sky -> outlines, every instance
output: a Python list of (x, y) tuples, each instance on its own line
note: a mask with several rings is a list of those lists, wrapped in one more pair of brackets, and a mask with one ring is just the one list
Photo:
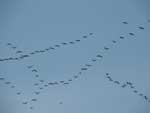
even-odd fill
[[(150, 46), (150, 22), (147, 21), (150, 19), (150, 0), (62, 0), (0, 0), (0, 59), (11, 58), (18, 58), (22, 55), (28, 55), (31, 57), (24, 58), (17, 60), (10, 60), (0, 61), (0, 78), (6, 78), (3, 80), (0, 79), (0, 113), (71, 113), (150, 113), (150, 89), (149, 84), (150, 64), (149, 60), (150, 56), (149, 50)], [(131, 82), (134, 87), (133, 89), (130, 84), (124, 87), (121, 86), (127, 82)], [(108, 72), (113, 81), (106, 77)], [(56, 82), (59, 83), (55, 85), (47, 84)], [(38, 50), (44, 50), (43, 53), (38, 53)], [(50, 50), (45, 50), (50, 47), (55, 48)], [(60, 81), (67, 81), (66, 84), (61, 83)], [(40, 92), (40, 94), (36, 96), (35, 92)], [(92, 66), (84, 66), (89, 63)], [(38, 99), (35, 103), (32, 99)], [(97, 55), (101, 55), (103, 57), (97, 57)], [(63, 43), (67, 43), (67, 45), (61, 44)], [(23, 53), (15, 53), (20, 51)], [(34, 85), (38, 82), (38, 86)], [(132, 92), (136, 90), (138, 93)], [(88, 70), (81, 70), (84, 68)], [(118, 83), (114, 81), (119, 81), (119, 85)], [(28, 104), (22, 104), (26, 102)], [(147, 96), (148, 100), (145, 99)], [(35, 52), (35, 54), (30, 53)], [(143, 96), (138, 95), (143, 94)]]

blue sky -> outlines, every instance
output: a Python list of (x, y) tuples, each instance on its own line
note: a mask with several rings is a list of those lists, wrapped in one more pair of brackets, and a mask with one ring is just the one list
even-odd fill
[[(23, 51), (23, 54), (28, 54), (34, 51), (52, 47), (55, 45), (60, 45), (60, 47), (54, 47), (57, 49), (41, 53), (35, 54), (28, 58), (22, 59), (18, 61), (8, 61), (0, 62), (0, 75), (6, 79), (0, 82), (0, 109), (2, 113), (47, 113), (51, 112), (56, 113), (119, 113), (146, 113), (150, 112), (150, 104), (141, 97), (134, 93), (131, 88), (121, 88), (117, 85), (107, 80), (105, 73), (110, 73), (112, 78), (123, 83), (128, 81), (133, 82), (137, 90), (150, 98), (149, 77), (150, 72), (149, 70), (150, 64), (149, 60), (150, 56), (149, 50), (150, 46), (149, 42), (150, 30), (150, 25), (147, 21), (150, 17), (150, 4), (148, 0), (62, 0), (12, 0), (0, 0), (0, 6), (1, 4), (0, 13), (1, 17), (0, 22), (0, 58), (18, 57), (22, 54), (16, 54), (17, 50)], [(42, 85), (46, 85), (50, 82), (59, 81), (73, 79), (69, 85), (57, 85), (45, 87)], [(91, 68), (84, 72), (76, 79), (72, 78), (79, 73), (85, 64), (92, 64)], [(40, 83), (38, 87), (33, 85), (40, 82), (38, 80), (44, 80), (44, 83)], [(97, 60), (96, 55), (101, 54), (103, 59)], [(34, 91), (40, 91), (40, 95), (35, 95)], [(39, 100), (36, 102), (30, 102), (34, 98)], [(28, 101), (28, 105), (23, 105), (22, 102)], [(39, 71), (37, 73), (32, 72), (34, 68)], [(33, 64), (33, 69), (29, 69), (27, 68)], [(61, 45), (64, 41), (69, 45)], [(5, 85), (9, 80), (12, 84)], [(129, 24), (122, 24), (125, 20)], [(124, 37), (124, 39), (119, 39), (120, 35)], [(21, 95), (16, 95), (17, 92), (21, 92)], [(14, 88), (9, 88), (13, 85), (17, 86)], [(144, 30), (138, 28), (144, 26)], [(133, 37), (128, 33), (134, 33)], [(112, 43), (112, 39), (116, 41), (116, 43)], [(73, 41), (76, 44), (68, 44)], [(8, 46), (8, 42), (12, 44), (12, 46)], [(87, 36), (88, 38), (83, 39), (83, 36)], [(108, 46), (109, 50), (103, 48)], [(96, 62), (91, 61), (96, 58)], [(38, 74), (38, 79), (34, 76)], [(76, 40), (80, 40), (80, 42), (74, 41)], [(13, 45), (16, 49), (12, 49)], [(39, 88), (45, 88), (41, 90), (41, 92)], [(34, 107), (31, 111), (30, 107)], [(91, 35), (88, 33), (94, 33)]]

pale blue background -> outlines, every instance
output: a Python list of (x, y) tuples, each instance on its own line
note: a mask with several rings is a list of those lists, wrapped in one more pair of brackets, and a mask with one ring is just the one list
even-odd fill
[[(18, 86), (16, 87), (25, 93), (20, 96), (16, 96), (16, 91), (8, 87), (1, 82), (0, 83), (0, 113), (150, 113), (150, 104), (146, 102), (141, 98), (133, 93), (132, 93), (130, 89), (122, 89), (109, 82), (105, 77), (105, 72), (110, 72), (114, 79), (122, 81), (122, 82), (129, 81), (133, 82), (140, 91), (150, 97), (150, 69), (149, 71), (150, 64), (149, 60), (150, 56), (149, 47), (150, 49), (150, 25), (147, 21), (150, 17), (150, 0), (0, 0), (0, 58), (11, 56), (16, 56), (13, 50), (6, 47), (6, 43), (11, 42), (19, 48), (27, 53), (38, 49), (48, 47), (55, 44), (66, 41), (71, 41), (79, 38), (83, 35), (93, 32), (94, 34), (91, 38), (74, 45), (70, 45), (56, 50), (56, 51), (35, 56), (18, 62), (14, 61), (10, 62), (0, 62), (0, 74), (4, 75), (9, 80), (13, 82)], [(32, 105), (36, 108), (33, 110), (28, 109), (31, 106), (25, 106), (20, 103), (25, 100), (33, 97), (33, 92), (35, 89), (32, 85), (36, 81), (31, 72), (26, 67), (33, 64), (37, 67), (42, 78), (49, 81), (56, 80), (61, 80), (69, 77), (77, 73), (81, 67), (97, 54), (103, 52), (103, 46), (110, 45), (112, 39), (118, 39), (119, 35), (124, 35), (126, 39), (117, 43), (109, 52), (105, 53), (105, 57), (102, 62), (98, 62), (79, 79), (75, 81), (71, 84), (65, 87), (59, 86), (50, 87), (39, 96), (38, 100), (39, 101)], [(136, 39), (132, 38), (127, 34), (133, 31), (136, 35)], [(145, 30), (143, 31), (138, 29), (138, 26), (144, 26)], [(123, 25), (121, 21), (128, 21), (129, 25)], [(58, 103), (62, 101), (62, 106)]]

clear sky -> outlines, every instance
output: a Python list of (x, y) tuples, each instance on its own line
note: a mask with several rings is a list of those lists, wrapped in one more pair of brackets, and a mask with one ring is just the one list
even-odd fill
[[(0, 61), (0, 109), (0, 113), (150, 113), (150, 89), (149, 85), (150, 77), (150, 68), (150, 54), (149, 50), (150, 46), (150, 23), (148, 23), (148, 19), (150, 19), (150, 0), (0, 0), (0, 59), (11, 58), (9, 57), (18, 58), (22, 55), (30, 55), (30, 57), (18, 60), (12, 60)], [(133, 83), (134, 89), (129, 86), (123, 88), (120, 86), (128, 81)], [(106, 77), (106, 73), (110, 73), (113, 81), (109, 81)], [(44, 50), (44, 52), (38, 53), (38, 50)], [(40, 92), (40, 94), (36, 96), (35, 92)], [(104, 56), (101, 58), (96, 56), (98, 55)], [(88, 68), (87, 70), (83, 70), (80, 68)], [(66, 84), (59, 82), (64, 80)], [(36, 82), (40, 86), (34, 86)], [(32, 99), (38, 99), (35, 103)], [(51, 47), (55, 49), (46, 50)], [(114, 82), (119, 81), (120, 85)], [(87, 66), (86, 64), (90, 64), (92, 66)], [(48, 84), (49, 83), (54, 83), (54, 85)], [(61, 44), (63, 43), (67, 43), (67, 45)], [(15, 53), (20, 51), (23, 53)], [(132, 92), (136, 90), (138, 93)], [(143, 96), (139, 96), (139, 94), (143, 94)], [(148, 96), (148, 100), (144, 99)], [(31, 54), (33, 52), (36, 54)]]

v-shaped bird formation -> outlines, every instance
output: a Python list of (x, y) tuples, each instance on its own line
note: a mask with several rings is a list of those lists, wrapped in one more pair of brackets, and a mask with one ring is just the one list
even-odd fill
[[(31, 99), (26, 101), (22, 101), (23, 106), (24, 105), (27, 105), (32, 102), (38, 102), (38, 95), (39, 95), (45, 90), (43, 89), (47, 90), (51, 86), (61, 86), (61, 85), (65, 86), (70, 84), (76, 80), (80, 79), (80, 78), (84, 73), (86, 71), (90, 71), (88, 70), (96, 64), (96, 63), (100, 63), (99, 61), (104, 59), (105, 58), (105, 54), (108, 50), (109, 51), (116, 45), (122, 41), (126, 39), (136, 39), (136, 35), (134, 31), (127, 33), (128, 37), (123, 35), (116, 36), (116, 39), (111, 40), (109, 45), (106, 45), (101, 48), (101, 52), (93, 56), (96, 56), (92, 58), (80, 68), (78, 72), (75, 73), (77, 74), (72, 75), (71, 74), (69, 78), (65, 78), (62, 80), (56, 80), (54, 81), (44, 80), (40, 74), (39, 75), (39, 71), (36, 67), (36, 64), (31, 65), (25, 64), (27, 68), (33, 75), (36, 81), (37, 82), (33, 83), (33, 87), (35, 87), (35, 91), (33, 91), (33, 93), (35, 96), (35, 98), (31, 98)], [(92, 33), (88, 33), (88, 35), (85, 35), (78, 39), (72, 41), (64, 42), (57, 44), (53, 44), (55, 45), (42, 49), (33, 51), (27, 54), (24, 54), (24, 51), (20, 50), (17, 46), (10, 42), (6, 44), (7, 47), (13, 50), (14, 50), (14, 55), (15, 53), (17, 57), (0, 58), (0, 62), (8, 61), (12, 61), (12, 60), (16, 61), (20, 61), (26, 58), (30, 57), (34, 57), (35, 54), (43, 55), (41, 54), (44, 53), (55, 50), (59, 48), (64, 46), (71, 45), (78, 43), (86, 39), (92, 38), (92, 36), (96, 34)], [(133, 93), (142, 97), (148, 102), (150, 103), (150, 98), (139, 91), (136, 88), (133, 83), (129, 82), (122, 83), (119, 81), (115, 80), (111, 77), (109, 73), (106, 73), (106, 78), (111, 82), (121, 87), (122, 88), (127, 88), (125, 87), (131, 88)], [(6, 81), (8, 80), (2, 75), (0, 75), (0, 82), (4, 82), (3, 83), (11, 88), (16, 90), (17, 87), (18, 86), (10, 81)], [(17, 89), (16, 95), (17, 94), (18, 96), (24, 94), (22, 91)], [(142, 26), (137, 26), (135, 27), (139, 29), (137, 30), (144, 30), (146, 29)], [(130, 24), (128, 22), (124, 21), (123, 20), (122, 24), (126, 25)], [(30, 110), (34, 110), (35, 106), (30, 106)], [(62, 100), (59, 104), (63, 104)], [(39, 66), (38, 68), (40, 68)]]

